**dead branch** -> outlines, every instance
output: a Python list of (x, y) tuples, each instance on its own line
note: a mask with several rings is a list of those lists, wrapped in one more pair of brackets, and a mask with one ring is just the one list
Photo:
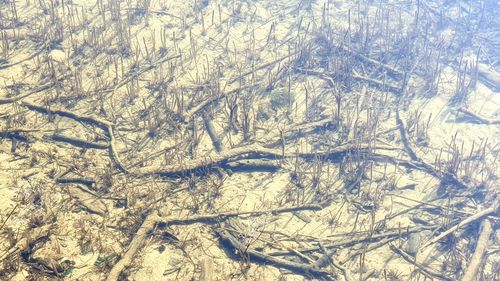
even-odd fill
[(68, 189), (68, 193), (85, 209), (92, 213), (97, 214), (101, 216), (104, 216), (109, 213), (106, 204), (95, 194), (91, 192), (88, 188), (81, 186), (69, 186)]
[(490, 215), (494, 213), (498, 210), (500, 203), (500, 201), (497, 201), (490, 207), (471, 216), (463, 220), (459, 223), (456, 225), (445, 231), (422, 246), (421, 250), (422, 250), (435, 243), (454, 232), (463, 227), (469, 224), (486, 216)]
[(252, 83), (254, 84), (250, 84), (243, 86), (241, 86), (229, 91), (214, 95), (211, 96), (211, 97), (195, 106), (190, 109), (184, 114), (183, 115), (183, 119), (186, 120), (191, 120), (194, 115), (208, 106), (218, 101), (224, 97), (234, 94), (235, 94), (241, 91), (253, 88), (259, 85), (259, 83)]
[(292, 271), (299, 274), (308, 274), (316, 276), (329, 277), (329, 272), (321, 269), (315, 265), (311, 265), (307, 264), (294, 262), (279, 258), (267, 255), (255, 250), (249, 249), (228, 232), (224, 230), (215, 229), (214, 231), (220, 236), (221, 240), (227, 242), (242, 255), (247, 255), (251, 258), (263, 263), (275, 265), (279, 268), (284, 268)]
[(330, 157), (343, 154), (349, 151), (358, 150), (374, 149), (378, 148), (367, 144), (356, 145), (348, 143), (325, 151), (294, 153), (284, 153), (279, 149), (267, 148), (257, 144), (251, 144), (226, 150), (218, 154), (211, 156), (206, 156), (202, 158), (195, 159), (182, 164), (177, 163), (166, 166), (162, 168), (152, 167), (141, 168), (133, 172), (132, 173), (138, 176), (159, 175), (168, 176), (181, 176), (193, 173), (205, 168), (209, 168), (215, 166), (228, 162), (238, 157), (253, 155), (264, 155), (268, 157), (273, 157), (279, 159), (284, 157), (287, 158), (292, 158), (298, 156), (304, 158), (310, 158), (319, 156)]
[(496, 71), (491, 69), (487, 66), (485, 64), (479, 63), (478, 62), (477, 66), (479, 74), (479, 77), (481, 80), (483, 82), (494, 89), (496, 91), (500, 90), (500, 74)]
[(393, 245), (390, 245), (390, 249), (394, 252), (398, 254), (404, 259), (408, 262), (416, 266), (423, 274), (432, 279), (432, 277), (436, 278), (441, 280), (452, 281), (452, 279), (446, 276), (445, 276), (438, 272), (436, 272), (431, 269), (427, 268), (420, 264), (416, 262), (414, 258), (399, 248)]
[(474, 121), (480, 123), (486, 124), (489, 125), (496, 124), (500, 124), (500, 119), (489, 119), (481, 116), (465, 108), (462, 107), (458, 109), (458, 110), (466, 115)]
[(213, 125), (213, 123), (209, 116), (205, 115), (203, 118), (206, 130), (211, 140), (214, 147), (217, 152), (221, 152), (223, 148), (222, 147), (222, 143), (219, 138)]
[(318, 204), (308, 204), (306, 205), (297, 206), (291, 207), (285, 207), (281, 208), (264, 210), (256, 211), (247, 211), (237, 212), (239, 211), (207, 215), (202, 215), (192, 216), (185, 218), (179, 218), (178, 216), (168, 217), (161, 217), (158, 219), (158, 223), (167, 224), (167, 225), (199, 222), (208, 221), (217, 221), (233, 217), (244, 216), (255, 216), (267, 214), (277, 214), (291, 212), (307, 210), (321, 210), (322, 206)]
[(75, 120), (76, 121), (90, 124), (98, 126), (102, 129), (107, 131), (108, 127), (112, 126), (113, 123), (103, 119), (96, 117), (84, 115), (81, 115), (71, 112), (65, 110), (53, 109), (43, 106), (38, 105), (27, 101), (24, 101), (20, 104), (30, 110), (36, 111), (40, 113), (46, 114), (57, 115)]
[(151, 212), (146, 218), (134, 236), (131, 242), (119, 261), (115, 264), (109, 273), (106, 280), (109, 281), (114, 281), (119, 280), (119, 277), (122, 272), (132, 261), (135, 254), (143, 244), (143, 242), (148, 234), (155, 226), (158, 220), (157, 212)]
[(61, 135), (59, 134), (55, 134), (50, 136), (50, 139), (57, 142), (64, 142), (72, 145), (78, 147), (84, 148), (103, 149), (108, 149), (109, 145), (107, 144), (93, 142), (89, 142), (85, 140), (73, 137)]
[[(27, 92), (27, 93), (12, 97), (8, 98), (0, 98), (0, 105), (6, 104), (10, 104), (21, 100), (34, 94), (45, 91), (53, 87), (54, 86), (54, 82), (53, 80), (48, 83), (44, 85), (40, 86), (37, 87)], [(68, 76), (64, 76), (56, 79), (58, 82), (62, 81)]]
[(489, 239), (493, 231), (491, 223), (489, 219), (483, 219), (481, 226), (481, 231), (477, 243), (476, 248), (469, 264), (462, 278), (462, 281), (471, 281), (476, 280), (480, 268), (483, 263), (483, 257), (488, 245)]
[(147, 216), (145, 220), (135, 235), (127, 250), (122, 257), (113, 267), (108, 276), (107, 281), (112, 281), (117, 280), (120, 274), (131, 262), (134, 256), (144, 241), (146, 234), (153, 230), (156, 225), (160, 223), (168, 225), (209, 221), (218, 221), (232, 217), (250, 215), (274, 214), (304, 210), (319, 210), (323, 207), (317, 204), (306, 205), (291, 207), (285, 207), (281, 208), (257, 211), (231, 212), (209, 215), (205, 215), (193, 216), (182, 219), (177, 216), (167, 217), (160, 216), (157, 212), (153, 212)]

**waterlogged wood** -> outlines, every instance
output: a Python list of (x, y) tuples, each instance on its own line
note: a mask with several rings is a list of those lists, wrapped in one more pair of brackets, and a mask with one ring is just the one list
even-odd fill
[(473, 254), (470, 262), (462, 278), (462, 281), (471, 281), (476, 280), (479, 271), (482, 263), (483, 264), (483, 260), (484, 256), (487, 249), (490, 237), (493, 232), (492, 224), (489, 219), (484, 219), (481, 225), (481, 230), (476, 246), (475, 250)]
[(55, 134), (51, 136), (50, 135), (50, 139), (57, 142), (64, 142), (72, 145), (78, 147), (84, 148), (103, 149), (108, 149), (109, 145), (105, 143), (88, 142), (88, 141), (81, 139), (73, 137), (63, 135), (59, 134)]
[(495, 202), (492, 206), (469, 217), (461, 221), (461, 222), (445, 231), (431, 240), (425, 244), (422, 248), (423, 249), (432, 245), (440, 240), (445, 237), (449, 235), (463, 227), (471, 223), (484, 217), (492, 214), (496, 212), (497, 212), (498, 209), (500, 205), (500, 200), (499, 202)]
[(491, 68), (484, 64), (478, 62), (477, 66), (480, 78), (484, 83), (491, 87), (496, 91), (500, 91), (500, 73)]
[[(158, 175), (169, 176), (178, 176), (187, 175), (192, 173), (199, 172), (203, 169), (207, 169), (230, 161), (240, 156), (259, 155), (279, 159), (284, 157), (287, 158), (292, 158), (298, 156), (304, 158), (308, 158), (320, 156), (330, 157), (345, 153), (349, 151), (374, 149), (378, 148), (368, 144), (347, 144), (337, 146), (326, 151), (293, 153), (287, 152), (283, 153), (282, 149), (267, 148), (259, 144), (251, 144), (243, 146), (229, 149), (217, 154), (187, 161), (183, 163), (175, 163), (160, 168), (156, 167), (147, 167), (138, 169), (132, 173), (138, 176)], [(384, 148), (384, 146), (380, 146), (379, 148)], [(385, 147), (389, 149), (393, 147)]]
[(308, 264), (289, 261), (281, 258), (273, 257), (255, 250), (250, 249), (239, 241), (227, 231), (223, 230), (216, 230), (215, 231), (220, 237), (224, 241), (229, 243), (233, 248), (237, 250), (240, 255), (246, 255), (249, 257), (249, 261), (255, 260), (266, 264), (270, 264), (280, 268), (288, 269), (298, 274), (305, 275), (311, 275), (318, 276), (329, 277), (330, 273), (327, 271), (322, 269), (315, 265)]
[(306, 205), (291, 207), (285, 207), (274, 209), (255, 211), (231, 212), (208, 215), (202, 215), (192, 216), (185, 218), (179, 218), (178, 216), (168, 217), (161, 216), (155, 211), (149, 214), (144, 221), (134, 236), (130, 244), (118, 262), (112, 268), (107, 278), (107, 281), (114, 281), (118, 280), (121, 273), (125, 268), (131, 264), (134, 256), (142, 245), (148, 233), (152, 231), (155, 226), (160, 223), (168, 225), (177, 224), (193, 223), (196, 222), (220, 220), (238, 216), (272, 214), (291, 212), (302, 210), (319, 210), (323, 207), (317, 204), (309, 204), (311, 205)]
[(57, 115), (68, 118), (78, 121), (86, 123), (95, 125), (105, 130), (109, 127), (115, 125), (111, 122), (97, 117), (85, 115), (80, 115), (69, 111), (58, 109), (54, 109), (50, 107), (39, 105), (31, 102), (23, 101), (21, 105), (31, 110), (39, 112), (44, 114)]

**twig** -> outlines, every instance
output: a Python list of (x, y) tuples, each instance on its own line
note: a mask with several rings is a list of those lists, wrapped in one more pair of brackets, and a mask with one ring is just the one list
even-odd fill
[(20, 204), (16, 204), (14, 207), (9, 213), (5, 219), (2, 223), (1, 227), (0, 225), (0, 230), (2, 230), (6, 223), (12, 215), (19, 205)]

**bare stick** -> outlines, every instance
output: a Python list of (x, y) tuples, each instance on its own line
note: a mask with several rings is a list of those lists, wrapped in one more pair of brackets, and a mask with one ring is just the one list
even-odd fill
[(413, 257), (408, 254), (394, 245), (390, 245), (391, 250), (398, 254), (407, 261), (414, 265), (425, 275), (431, 279), (433, 278), (431, 277), (437, 278), (442, 280), (451, 281), (452, 279), (437, 272), (431, 270), (431, 269), (427, 268), (420, 264), (415, 261)]
[(148, 215), (132, 240), (128, 248), (121, 258), (113, 267), (108, 276), (107, 281), (113, 281), (118, 280), (120, 273), (131, 263), (134, 256), (141, 246), (147, 235), (158, 223), (163, 223), (168, 225), (186, 223), (190, 223), (204, 221), (211, 221), (225, 219), (231, 217), (247, 215), (260, 215), (270, 213), (277, 213), (290, 212), (302, 210), (320, 210), (322, 207), (316, 204), (309, 204), (311, 205), (306, 205), (291, 207), (286, 207), (274, 209), (257, 211), (235, 212), (230, 212), (217, 214), (207, 215), (193, 216), (181, 219), (176, 216), (169, 218), (161, 217), (155, 211)]
[(487, 216), (494, 213), (498, 210), (499, 204), (497, 201), (494, 205), (465, 219), (463, 220), (458, 224), (445, 231), (425, 244), (422, 248), (423, 249), (437, 242), (443, 238), (456, 231), (462, 227), (467, 225), (485, 216)]
[(81, 115), (71, 112), (63, 110), (54, 109), (50, 109), (46, 107), (29, 102), (23, 101), (21, 105), (31, 110), (39, 112), (45, 114), (57, 115), (69, 118), (78, 121), (95, 125), (105, 130), (109, 127), (114, 124), (106, 120), (91, 116)]
[(118, 262), (114, 265), (109, 274), (106, 280), (109, 281), (114, 281), (118, 280), (121, 273), (132, 261), (135, 254), (139, 249), (142, 245), (148, 233), (153, 229), (157, 222), (158, 216), (156, 212), (152, 212), (152, 213), (148, 215), (135, 235), (127, 249)]
[(285, 268), (300, 274), (310, 274), (318, 276), (328, 276), (329, 274), (327, 271), (323, 270), (318, 267), (314, 265), (307, 264), (294, 262), (279, 258), (273, 257), (251, 249), (244, 245), (228, 232), (224, 230), (214, 230), (220, 236), (222, 240), (226, 241), (242, 255), (247, 255), (251, 258), (255, 259), (261, 262), (272, 264), (280, 268)]
[(57, 142), (63, 142), (68, 143), (77, 147), (85, 148), (104, 149), (108, 149), (109, 145), (100, 143), (92, 142), (88, 142), (88, 141), (77, 138), (61, 135), (59, 134), (55, 134), (51, 136), (50, 135), (50, 139)]
[(489, 239), (493, 231), (491, 223), (489, 219), (484, 219), (481, 225), (481, 232), (479, 236), (477, 243), (476, 248), (469, 264), (462, 278), (462, 281), (471, 281), (476, 280), (476, 276), (477, 276), (486, 250), (488, 245)]
[(242, 216), (251, 215), (256, 216), (266, 214), (276, 214), (290, 212), (306, 210), (320, 210), (322, 209), (321, 205), (317, 204), (309, 204), (305, 205), (264, 210), (257, 211), (229, 212), (216, 214), (202, 215), (192, 216), (185, 218), (179, 218), (178, 216), (174, 216), (170, 218), (158, 218), (158, 223), (171, 224), (175, 224), (190, 223), (204, 221), (215, 221), (229, 218), (238, 216)]
[(500, 124), (500, 119), (489, 119), (481, 116), (469, 110), (462, 107), (457, 110), (465, 114), (472, 119), (477, 122), (486, 124), (490, 125), (495, 124)]

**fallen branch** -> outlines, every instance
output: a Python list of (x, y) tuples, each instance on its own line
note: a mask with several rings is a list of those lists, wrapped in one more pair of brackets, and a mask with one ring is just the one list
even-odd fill
[(156, 212), (151, 212), (146, 218), (136, 233), (134, 237), (126, 250), (119, 261), (115, 264), (109, 273), (106, 280), (109, 281), (114, 281), (118, 280), (121, 273), (132, 261), (135, 254), (139, 249), (142, 246), (143, 242), (148, 234), (155, 226), (158, 220), (158, 216)]
[(414, 258), (402, 250), (397, 247), (393, 245), (390, 245), (390, 249), (394, 252), (398, 254), (404, 259), (410, 263), (414, 265), (425, 275), (432, 280), (433, 279), (432, 277), (448, 281), (452, 281), (452, 279), (439, 273), (427, 268), (420, 264), (416, 262)]
[[(10, 104), (21, 100), (36, 93), (38, 93), (49, 89), (53, 87), (55, 82), (51, 81), (50, 82), (44, 85), (37, 87), (34, 89), (26, 93), (12, 97), (8, 98), (0, 98), (0, 105), (6, 104)], [(64, 76), (57, 79), (58, 82), (63, 80), (68, 76)]]
[(301, 275), (308, 274), (316, 276), (329, 277), (329, 272), (321, 269), (315, 265), (294, 262), (279, 258), (278, 258), (250, 249), (245, 245), (244, 245), (228, 232), (224, 230), (219, 230), (215, 229), (214, 231), (220, 236), (221, 240), (227, 242), (242, 255), (247, 255), (249, 259), (253, 259), (267, 264), (271, 264), (280, 268), (284, 268), (292, 271)]
[[(336, 248), (353, 245), (361, 243), (396, 237), (400, 236), (404, 237), (408, 234), (422, 231), (422, 227), (415, 227), (411, 228), (406, 228), (399, 230), (384, 233), (368, 235), (360, 237), (355, 237), (338, 241), (333, 242), (325, 241), (322, 242), (322, 246), (326, 249)], [(300, 248), (296, 250), (302, 253), (311, 252), (321, 250), (321, 246), (312, 246), (310, 247)], [(288, 255), (292, 253), (289, 251), (275, 251), (267, 254), (274, 256)]]
[(217, 152), (221, 152), (223, 147), (222, 148), (222, 144), (219, 138), (213, 125), (212, 121), (209, 116), (205, 115), (203, 118), (206, 130), (211, 140), (214, 147)]
[(479, 63), (477, 65), (480, 80), (484, 83), (491, 87), (496, 91), (500, 91), (500, 74), (496, 71), (491, 69), (487, 66), (485, 64)]
[(91, 142), (81, 139), (62, 135), (58, 134), (55, 134), (48, 137), (54, 141), (68, 143), (72, 145), (83, 148), (106, 149), (108, 149), (109, 145), (107, 144)]
[(147, 216), (145, 220), (135, 235), (127, 249), (120, 260), (114, 265), (108, 276), (107, 281), (113, 281), (118, 280), (120, 274), (131, 262), (135, 254), (140, 248), (148, 233), (153, 230), (156, 225), (161, 223), (167, 225), (190, 223), (205, 221), (218, 221), (232, 217), (250, 215), (274, 214), (288, 212), (303, 210), (320, 210), (322, 207), (316, 204), (305, 205), (292, 207), (286, 207), (274, 209), (255, 211), (231, 212), (208, 215), (203, 215), (193, 216), (182, 219), (177, 216), (167, 217), (160, 216), (155, 212), (153, 212)]
[(210, 95), (212, 96), (211, 97), (188, 110), (187, 112), (183, 114), (183, 120), (191, 120), (194, 115), (205, 108), (213, 103), (214, 103), (226, 96), (232, 95), (237, 93), (243, 90), (250, 89), (259, 85), (259, 83), (252, 83), (254, 84), (245, 85), (223, 93)]
[(489, 125), (496, 124), (500, 124), (500, 119), (489, 119), (481, 116), (469, 110), (462, 107), (463, 108), (459, 108), (458, 110), (466, 115), (474, 121), (480, 123)]
[(218, 221), (232, 217), (245, 216), (251, 215), (255, 216), (267, 214), (277, 214), (291, 212), (307, 210), (321, 210), (322, 206), (318, 204), (308, 204), (306, 205), (297, 206), (291, 207), (286, 207), (274, 209), (261, 210), (257, 211), (245, 211), (241, 212), (237, 211), (216, 214), (202, 215), (191, 216), (186, 218), (180, 218), (177, 216), (163, 218), (163, 217), (158, 218), (158, 223), (167, 224), (165, 225), (179, 224), (199, 222), (206, 221)]
[(21, 105), (31, 110), (39, 112), (44, 114), (57, 115), (75, 120), (81, 122), (90, 124), (95, 125), (99, 127), (104, 130), (113, 125), (114, 124), (106, 120), (91, 116), (84, 115), (80, 115), (75, 113), (63, 110), (56, 109), (52, 109), (45, 106), (41, 106), (36, 104), (25, 101), (22, 101)]
[(315, 152), (291, 153), (283, 153), (281, 149), (267, 148), (258, 144), (251, 144), (226, 150), (218, 154), (196, 159), (182, 163), (177, 163), (166, 166), (162, 168), (150, 167), (141, 168), (134, 172), (133, 173), (139, 176), (157, 175), (168, 176), (183, 176), (194, 173), (201, 170), (226, 163), (239, 157), (245, 157), (249, 155), (264, 155), (278, 159), (285, 158), (292, 158), (298, 156), (304, 158), (311, 158), (319, 156), (332, 157), (344, 154), (349, 151), (357, 150), (376, 149), (377, 147), (370, 146), (369, 144), (355, 144), (347, 143), (325, 151)]
[(443, 238), (463, 227), (471, 223), (484, 217), (494, 213), (498, 210), (500, 202), (496, 202), (494, 205), (465, 219), (463, 220), (458, 224), (445, 231), (422, 246), (421, 250), (437, 242)]
[(108, 148), (112, 159), (119, 170), (125, 173), (128, 173), (128, 171), (122, 163), (120, 159), (116, 150), (115, 138), (113, 132), (113, 128), (114, 124), (112, 122), (96, 117), (84, 115), (80, 115), (69, 111), (56, 109), (52, 109), (42, 106), (24, 101), (21, 104), (21, 105), (31, 110), (50, 115), (57, 115), (75, 120), (76, 121), (94, 125), (104, 130), (108, 135), (110, 139)]
[(471, 281), (476, 280), (481, 264), (483, 264), (483, 257), (488, 245), (489, 239), (493, 231), (491, 223), (489, 219), (484, 219), (481, 225), (481, 231), (477, 243), (476, 248), (469, 264), (462, 278), (462, 281)]

